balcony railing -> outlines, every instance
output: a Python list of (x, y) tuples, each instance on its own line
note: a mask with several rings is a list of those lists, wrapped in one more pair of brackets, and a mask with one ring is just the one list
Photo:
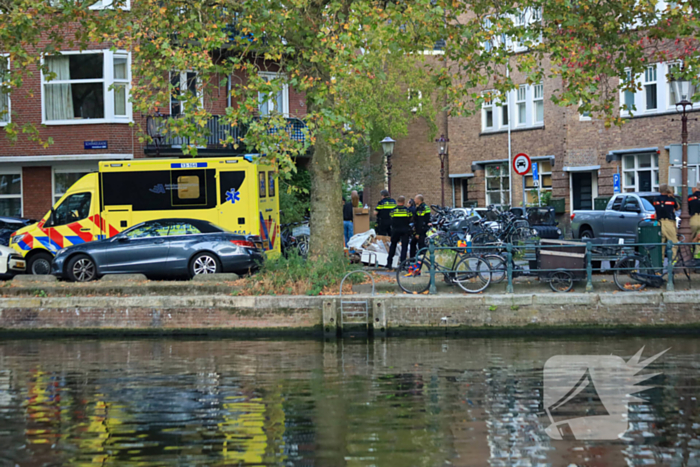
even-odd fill
[[(206, 145), (197, 144), (198, 154), (243, 154), (251, 152), (254, 148), (246, 148), (243, 140), (248, 130), (248, 125), (240, 125), (232, 126), (225, 121), (224, 117), (214, 115), (207, 121), (203, 132), (206, 139)], [(182, 154), (182, 148), (197, 143), (194, 139), (176, 135), (169, 127), (167, 120), (173, 118), (188, 118), (183, 116), (148, 116), (147, 121), (147, 132), (153, 141), (147, 144), (144, 152), (149, 155), (158, 155), (169, 156)], [(287, 118), (285, 128), (273, 127), (267, 130), (271, 135), (281, 130), (287, 132), (292, 140), (304, 142), (306, 124), (302, 120), (295, 118)], [(221, 141), (227, 140), (230, 136), (233, 142), (228, 144), (222, 144)]]

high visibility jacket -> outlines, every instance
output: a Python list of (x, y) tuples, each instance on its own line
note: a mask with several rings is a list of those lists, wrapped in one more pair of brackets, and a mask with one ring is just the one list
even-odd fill
[(392, 233), (410, 233), (410, 224), (412, 220), (412, 215), (409, 209), (405, 206), (400, 205), (393, 209), (390, 213), (391, 221)]
[(690, 215), (700, 214), (700, 191), (694, 191), (688, 199), (688, 206)]
[(376, 208), (377, 212), (378, 212), (377, 221), (379, 225), (390, 225), (391, 219), (390, 212), (397, 207), (395, 200), (391, 198), (383, 198), (378, 204)]
[(675, 198), (665, 195), (659, 195), (653, 203), (658, 219), (666, 219), (674, 221), (676, 220), (675, 212), (678, 208), (678, 204)]
[(431, 212), (429, 207), (426, 203), (421, 203), (416, 209), (414, 217), (414, 221), (415, 229), (417, 234), (425, 234), (428, 230), (428, 225), (430, 221), (430, 216)]

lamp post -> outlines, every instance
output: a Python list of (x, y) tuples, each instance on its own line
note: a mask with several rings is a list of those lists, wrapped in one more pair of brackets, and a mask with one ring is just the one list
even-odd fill
[(390, 194), (391, 192), (391, 171), (392, 167), (391, 163), (391, 159), (394, 150), (395, 142), (392, 138), (387, 136), (381, 142), (384, 154), (386, 157), (387, 181), (387, 187)]
[(440, 174), (441, 182), (441, 206), (444, 207), (445, 206), (444, 185), (444, 172), (445, 162), (448, 158), (448, 153), (449, 139), (445, 138), (444, 134), (439, 137), (435, 141), (437, 145), (438, 152), (438, 156), (440, 160), (441, 164)]
[(682, 182), (681, 205), (681, 220), (679, 233), (685, 236), (686, 241), (691, 241), (691, 232), (689, 220), (690, 218), (688, 208), (688, 147), (687, 110), (693, 106), (692, 99), (695, 93), (695, 87), (691, 80), (684, 78), (679, 78), (673, 77), (671, 80), (671, 85), (675, 95), (676, 107), (682, 107), (682, 113), (681, 117), (682, 127), (681, 133), (682, 145)]

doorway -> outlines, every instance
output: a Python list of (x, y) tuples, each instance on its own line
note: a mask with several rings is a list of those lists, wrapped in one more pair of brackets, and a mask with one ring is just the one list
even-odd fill
[(571, 172), (571, 178), (572, 198), (573, 210), (593, 210), (594, 189), (593, 172)]

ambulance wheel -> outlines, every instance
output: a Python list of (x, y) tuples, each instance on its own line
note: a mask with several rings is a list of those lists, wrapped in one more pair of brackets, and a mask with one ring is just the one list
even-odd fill
[(221, 267), (217, 258), (213, 253), (203, 252), (194, 256), (190, 263), (190, 277), (203, 274), (215, 274), (221, 272)]
[(92, 259), (86, 255), (76, 255), (68, 260), (66, 267), (66, 274), (69, 280), (75, 282), (88, 282), (97, 278), (97, 272), (96, 265)]
[(30, 274), (39, 275), (49, 275), (51, 271), (52, 256), (48, 253), (43, 252), (39, 252), (32, 256), (28, 261), (27, 269)]

